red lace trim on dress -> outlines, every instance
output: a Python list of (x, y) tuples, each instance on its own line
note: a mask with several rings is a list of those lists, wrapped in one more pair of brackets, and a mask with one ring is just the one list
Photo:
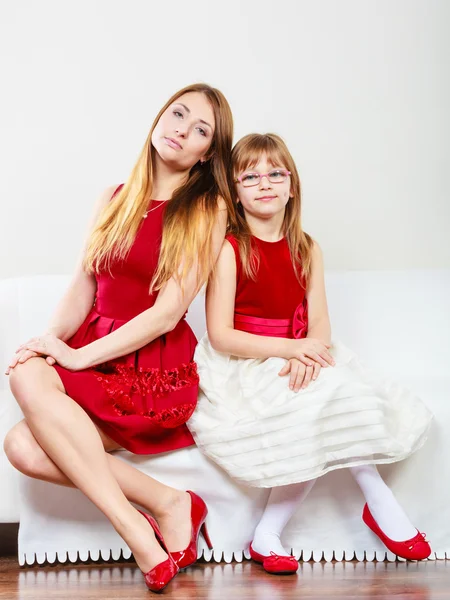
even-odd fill
[(98, 379), (111, 399), (115, 410), (121, 416), (137, 414), (149, 419), (165, 428), (173, 428), (187, 421), (195, 410), (196, 402), (183, 404), (158, 411), (151, 409), (143, 411), (137, 411), (131, 396), (136, 395), (143, 397), (150, 395), (154, 398), (160, 398), (183, 388), (195, 386), (199, 381), (196, 362), (192, 361), (177, 368), (162, 371), (157, 368), (147, 369), (118, 364), (114, 365), (105, 365), (105, 372), (101, 371), (101, 366), (95, 370)]

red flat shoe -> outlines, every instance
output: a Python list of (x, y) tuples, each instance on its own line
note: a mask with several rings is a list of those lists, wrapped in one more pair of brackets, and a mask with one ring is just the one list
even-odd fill
[(154, 592), (161, 592), (179, 572), (179, 569), (168, 551), (156, 521), (149, 515), (139, 511), (147, 520), (150, 524), (160, 545), (168, 554), (168, 559), (158, 564), (152, 569), (144, 574), (145, 583), (150, 590)]
[(262, 564), (265, 571), (271, 574), (293, 574), (297, 572), (298, 568), (298, 561), (292, 556), (281, 556), (271, 552), (269, 556), (262, 555), (254, 551), (250, 543), (250, 556), (254, 561)]
[(206, 504), (198, 495), (193, 492), (188, 490), (187, 492), (191, 497), (191, 521), (192, 525), (191, 532), (191, 540), (187, 548), (182, 551), (171, 552), (171, 556), (180, 569), (185, 568), (193, 564), (197, 561), (197, 548), (199, 533), (201, 532), (210, 550), (212, 549), (212, 545), (208, 533), (205, 522), (208, 511)]
[(409, 560), (422, 560), (428, 558), (431, 553), (431, 547), (425, 538), (425, 534), (418, 531), (417, 535), (410, 539), (405, 541), (395, 541), (386, 536), (380, 528), (373, 517), (367, 504), (365, 504), (363, 511), (362, 518), (364, 522), (379, 538), (391, 552), (402, 558)]

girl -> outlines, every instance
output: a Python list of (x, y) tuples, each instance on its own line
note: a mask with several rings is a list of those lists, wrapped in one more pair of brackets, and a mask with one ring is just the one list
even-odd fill
[(373, 380), (352, 352), (337, 342), (330, 346), (330, 326), (326, 300), (322, 259), (318, 245), (302, 230), (300, 184), (295, 164), (285, 144), (278, 136), (253, 134), (243, 138), (233, 149), (232, 162), (239, 223), (226, 238), (218, 260), (217, 269), (207, 291), (207, 334), (199, 343), (195, 355), (200, 377), (200, 394), (197, 408), (188, 424), (198, 446), (233, 477), (252, 486), (272, 488), (264, 514), (256, 529), (250, 551), (253, 559), (262, 563), (267, 572), (296, 572), (299, 563), (280, 545), (281, 532), (317, 478), (334, 469), (349, 467), (366, 498), (363, 519), (393, 553), (406, 558), (421, 559), (430, 555), (430, 546), (412, 525), (377, 472), (375, 465), (403, 460), (425, 442), (431, 415), (422, 403), (405, 390)]
[[(232, 114), (224, 96), (216, 89), (199, 83), (178, 91), (158, 113), (136, 165), (125, 185), (107, 190), (100, 201), (82, 262), (45, 335), (22, 344), (8, 367), (11, 388), (26, 418), (7, 434), (4, 450), (14, 466), (27, 475), (55, 483), (78, 487), (102, 510), (131, 549), (150, 589), (161, 590), (179, 570), (197, 559), (197, 536), (207, 514), (205, 503), (192, 492), (184, 492), (162, 485), (107, 453), (121, 447), (138, 454), (155, 454), (193, 445), (193, 439), (185, 424), (195, 408), (198, 392), (198, 376), (193, 357), (196, 338), (184, 319), (188, 307), (212, 268), (224, 240), (228, 210), (233, 222), (234, 208), (229, 192), (228, 166), (233, 132)], [(156, 516), (161, 532), (150, 516), (139, 513), (128, 501), (137, 503)]]

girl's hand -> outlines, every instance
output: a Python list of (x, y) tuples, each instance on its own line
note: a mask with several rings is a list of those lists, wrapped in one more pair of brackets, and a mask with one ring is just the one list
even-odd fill
[(33, 338), (28, 342), (19, 348), (14, 358), (18, 357), (15, 364), (9, 367), (7, 374), (17, 364), (22, 363), (34, 356), (45, 356), (47, 363), (51, 365), (57, 363), (63, 367), (73, 371), (77, 371), (84, 368), (81, 352), (72, 348), (52, 334), (45, 334), (44, 336)]
[(312, 366), (307, 366), (296, 358), (288, 360), (286, 364), (279, 373), (279, 376), (284, 376), (290, 373), (289, 387), (296, 392), (307, 387), (312, 380), (315, 380), (320, 372), (320, 366), (317, 362)]
[(319, 375), (322, 367), (321, 366), (318, 362), (315, 362), (313, 366), (313, 369), (312, 380), (315, 381)]
[(304, 338), (302, 339), (289, 340), (292, 350), (292, 356), (307, 366), (313, 367), (315, 362), (319, 363), (320, 366), (325, 368), (329, 366), (334, 366), (335, 362), (328, 350), (332, 344), (328, 344), (318, 339), (310, 338)]

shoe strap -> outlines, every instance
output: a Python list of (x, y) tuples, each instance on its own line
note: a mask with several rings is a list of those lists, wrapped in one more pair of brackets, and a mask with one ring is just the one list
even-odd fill
[(287, 556), (277, 555), (275, 552), (271, 551), (270, 550), (270, 555), (273, 559), (277, 560), (284, 559), (292, 561), (293, 560), (297, 562), (294, 556)]

